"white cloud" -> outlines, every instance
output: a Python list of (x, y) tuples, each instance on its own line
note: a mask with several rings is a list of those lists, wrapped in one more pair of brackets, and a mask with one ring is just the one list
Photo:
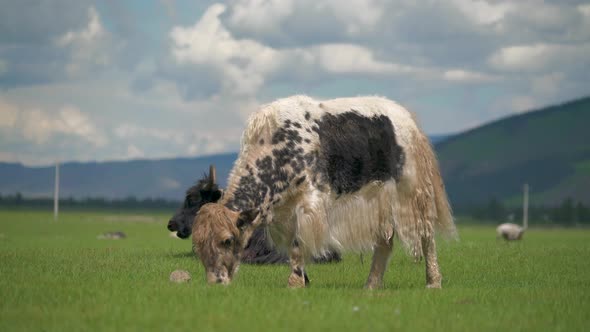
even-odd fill
[(492, 81), (498, 79), (497, 77), (488, 74), (458, 69), (451, 69), (444, 72), (443, 75), (444, 79), (449, 81), (464, 82), (485, 82)]
[(109, 43), (108, 34), (102, 25), (99, 14), (93, 6), (88, 9), (88, 23), (86, 27), (78, 31), (69, 31), (56, 40), (56, 44), (61, 47), (70, 49), (70, 60), (66, 67), (66, 73), (71, 76), (76, 76), (85, 72), (88, 68), (99, 67), (103, 67), (110, 64), (110, 54), (116, 50), (106, 45)]
[(578, 44), (574, 45), (562, 44), (558, 44), (536, 43), (531, 45), (521, 45), (505, 47), (492, 54), (488, 61), (494, 68), (507, 71), (544, 71), (548, 68), (556, 69), (561, 67), (565, 67), (585, 62), (590, 58), (590, 44)]
[(314, 1), (310, 7), (320, 11), (321, 12), (325, 11), (329, 13), (333, 13), (341, 22), (345, 23), (347, 33), (352, 36), (360, 34), (361, 32), (372, 31), (380, 20), (383, 13), (381, 4), (371, 0), (348, 0), (345, 5), (339, 0), (327, 0), (323, 1)]
[(236, 26), (254, 33), (263, 33), (269, 30), (273, 30), (278, 28), (283, 20), (293, 13), (294, 0), (243, 0), (236, 3), (232, 6), (229, 21), (232, 25)]
[(75, 106), (67, 105), (60, 108), (57, 113), (45, 111), (39, 108), (26, 109), (0, 99), (0, 127), (6, 127), (10, 128), (27, 140), (39, 145), (46, 144), (55, 135), (59, 134), (83, 139), (97, 147), (101, 147), (106, 145), (108, 141), (104, 134), (100, 132), (88, 117)]
[[(174, 27), (170, 33), (173, 44), (171, 51), (173, 57), (179, 65), (186, 66), (187, 70), (191, 70), (190, 65), (198, 65), (213, 68), (222, 76), (222, 88), (217, 95), (228, 95), (239, 98), (249, 98), (255, 96), (268, 80), (269, 76), (282, 73), (290, 77), (301, 77), (301, 72), (306, 72), (316, 76), (321, 73), (342, 74), (390, 75), (395, 74), (422, 74), (428, 70), (386, 61), (378, 60), (370, 48), (350, 43), (327, 44), (305, 47), (276, 49), (251, 39), (241, 39), (234, 37), (219, 18), (227, 9), (226, 5), (216, 4), (210, 6), (195, 25), (188, 27)], [(278, 11), (286, 14), (289, 10), (277, 10), (278, 2), (247, 1), (238, 3), (230, 20), (244, 23), (246, 19), (258, 22), (252, 11), (261, 6), (263, 12)], [(369, 13), (367, 17), (360, 20), (374, 23), (376, 19), (375, 14)], [(327, 6), (335, 6), (335, 2), (325, 1), (317, 5), (323, 8)], [(356, 6), (369, 5), (370, 1), (356, 1)], [(341, 13), (343, 18), (347, 14)]]
[(495, 23), (503, 19), (507, 13), (515, 9), (515, 4), (511, 2), (494, 2), (492, 3), (485, 0), (451, 0), (451, 3), (468, 18), (479, 24), (490, 24)]
[(0, 127), (11, 128), (15, 126), (18, 118), (18, 109), (16, 106), (9, 103), (0, 98)]
[(180, 145), (185, 144), (186, 139), (184, 132), (179, 132), (172, 130), (165, 130), (153, 128), (147, 128), (141, 127), (137, 125), (131, 124), (121, 124), (115, 128), (114, 132), (117, 137), (125, 140), (150, 138), (155, 139), (162, 141), (173, 143)]
[(98, 13), (94, 7), (90, 7), (88, 10), (88, 14), (89, 20), (87, 27), (79, 31), (69, 31), (60, 37), (57, 42), (59, 46), (66, 46), (71, 44), (80, 43), (90, 43), (94, 41), (104, 35), (104, 30), (100, 21)]
[(315, 47), (312, 50), (312, 54), (315, 56), (320, 67), (329, 72), (336, 73), (356, 73), (377, 74), (388, 75), (386, 74), (409, 73), (414, 72), (414, 68), (393, 63), (376, 60), (371, 50), (354, 44), (328, 44)]
[(219, 17), (226, 9), (226, 5), (216, 4), (211, 6), (194, 26), (185, 28), (181, 27), (174, 27), (169, 35), (174, 43), (172, 53), (176, 61), (181, 64), (194, 64), (215, 66), (223, 75), (224, 92), (234, 95), (254, 95), (264, 83), (265, 75), (276, 69), (280, 61), (280, 54), (275, 50), (250, 39), (235, 39), (232, 35), (223, 25)]
[(323, 17), (329, 19), (335, 19), (343, 28), (347, 35), (354, 36), (374, 30), (383, 15), (383, 1), (365, 0), (349, 0), (344, 4), (338, 0), (259, 0), (239, 0), (230, 7), (229, 24), (239, 30), (259, 35), (271, 35), (284, 32), (283, 27), (289, 19), (297, 18), (300, 25), (304, 25), (310, 19), (317, 17)]
[(584, 16), (589, 17), (590, 17), (590, 4), (582, 4), (577, 6), (578, 11), (584, 15)]

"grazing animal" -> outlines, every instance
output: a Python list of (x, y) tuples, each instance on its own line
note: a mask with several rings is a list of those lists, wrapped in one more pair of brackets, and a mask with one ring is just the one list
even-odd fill
[[(185, 199), (182, 206), (169, 221), (167, 227), (172, 232), (177, 232), (176, 236), (183, 239), (189, 237), (191, 233), (196, 214), (203, 205), (207, 203), (215, 203), (222, 197), (223, 191), (218, 185), (216, 181), (216, 171), (215, 166), (211, 165), (208, 176), (206, 175), (186, 191)], [(286, 264), (289, 260), (288, 255), (284, 252), (279, 251), (272, 247), (267, 235), (263, 228), (256, 229), (253, 235), (245, 249), (242, 258), (242, 262), (250, 264), (273, 264), (277, 263)], [(341, 260), (340, 253), (332, 251), (326, 255), (312, 258), (314, 262), (319, 263), (337, 262)]]
[(528, 227), (528, 204), (529, 188), (528, 184), (524, 184), (523, 207), (523, 227), (513, 223), (505, 223), (498, 226), (496, 230), (497, 232), (497, 239), (503, 238), (507, 241), (521, 240), (525, 232)]
[(442, 278), (438, 264), (434, 236), (435, 228), (453, 236), (456, 231), (435, 156), (427, 138), (419, 128), (410, 112), (394, 102), (381, 97), (360, 97), (318, 101), (306, 96), (294, 96), (267, 104), (250, 116), (242, 138), (240, 154), (231, 172), (223, 198), (217, 202), (203, 205), (197, 215), (193, 229), (193, 248), (203, 264), (208, 283), (229, 284), (235, 275), (249, 239), (258, 227), (265, 227), (275, 244), (289, 251), (291, 270), (288, 287), (305, 287), (308, 281), (304, 270), (306, 257), (325, 254), (331, 247), (337, 250), (374, 251), (372, 266), (365, 286), (370, 289), (381, 287), (383, 275), (391, 255), (394, 235), (398, 237), (413, 256), (425, 258), (427, 288), (440, 288)]
[(207, 203), (216, 202), (222, 197), (223, 193), (216, 182), (216, 171), (215, 166), (211, 165), (208, 176), (207, 174), (193, 186), (189, 188), (186, 192), (185, 198), (182, 207), (178, 209), (174, 216), (169, 221), (167, 226), (168, 230), (173, 232), (176, 231), (179, 238), (188, 238), (191, 234), (194, 219), (201, 206)]
[(497, 227), (496, 232), (497, 230), (497, 238), (503, 238), (508, 241), (521, 240), (523, 235), (526, 228), (513, 223), (503, 223)]

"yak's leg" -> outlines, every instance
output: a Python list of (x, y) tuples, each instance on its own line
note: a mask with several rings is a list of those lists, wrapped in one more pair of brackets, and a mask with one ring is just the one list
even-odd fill
[(307, 275), (304, 270), (304, 258), (300, 248), (296, 240), (295, 240), (292, 245), (289, 255), (290, 257), (291, 273), (288, 280), (288, 286), (291, 288), (304, 288), (309, 282)]
[(371, 268), (368, 279), (366, 283), (365, 288), (370, 289), (374, 289), (382, 287), (383, 283), (383, 279), (384, 273), (386, 269), (392, 252), (393, 244), (393, 236), (388, 239), (380, 239), (377, 243), (374, 249), (374, 253)]
[(441, 284), (442, 276), (440, 272), (437, 258), (436, 247), (434, 236), (425, 236), (421, 238), (423, 254), (425, 258), (426, 272), (426, 280), (427, 288), (441, 288)]

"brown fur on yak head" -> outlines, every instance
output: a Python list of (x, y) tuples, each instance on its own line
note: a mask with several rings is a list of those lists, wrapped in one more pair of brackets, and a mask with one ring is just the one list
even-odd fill
[(258, 210), (253, 210), (242, 212), (237, 212), (217, 203), (210, 203), (202, 206), (195, 219), (192, 236), (195, 254), (199, 257), (205, 269), (208, 283), (220, 283), (226, 285), (230, 283), (239, 267), (241, 256), (255, 227), (259, 224)]

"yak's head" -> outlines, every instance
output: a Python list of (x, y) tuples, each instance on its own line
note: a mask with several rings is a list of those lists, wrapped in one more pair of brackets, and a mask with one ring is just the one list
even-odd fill
[(184, 239), (190, 236), (196, 214), (204, 204), (217, 202), (222, 197), (222, 191), (218, 186), (216, 182), (216, 173), (215, 166), (211, 165), (209, 174), (204, 176), (199, 182), (187, 190), (183, 205), (170, 220), (167, 226), (168, 230), (177, 232), (177, 236)]
[(218, 203), (211, 203), (202, 206), (197, 215), (192, 232), (193, 250), (200, 259), (205, 269), (208, 283), (220, 283), (225, 285), (229, 284), (239, 267), (241, 257), (245, 247), (259, 219), (257, 209), (245, 212), (236, 212)]

